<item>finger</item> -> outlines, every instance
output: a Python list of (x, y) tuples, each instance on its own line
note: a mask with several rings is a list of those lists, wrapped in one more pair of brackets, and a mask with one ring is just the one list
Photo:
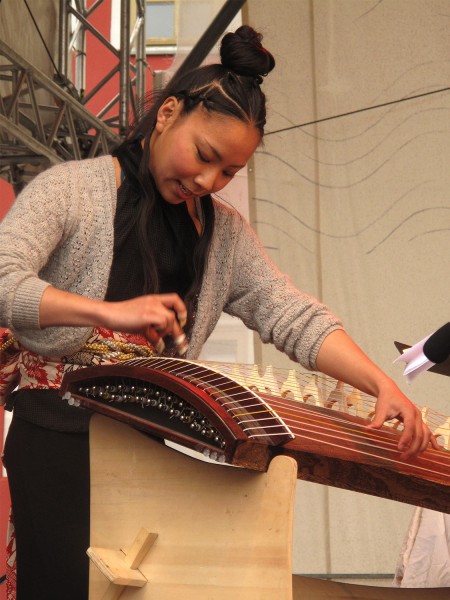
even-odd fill
[(176, 294), (163, 294), (159, 296), (161, 300), (165, 306), (172, 309), (176, 313), (180, 326), (183, 327), (186, 325), (187, 319), (187, 311), (186, 306), (179, 296)]
[(430, 440), (431, 446), (436, 450), (443, 450), (443, 448), (439, 443), (436, 438), (435, 435), (432, 434)]
[(185, 310), (177, 313), (177, 318), (179, 322), (181, 327), (184, 328), (187, 322), (187, 311)]
[[(404, 421), (404, 428), (398, 443), (398, 450), (402, 453), (402, 457), (407, 458), (417, 452), (416, 447), (419, 446), (422, 438), (416, 439), (412, 432), (410, 427)], [(387, 415), (380, 413), (379, 415), (375, 415), (371, 423), (366, 426), (369, 429), (378, 429), (383, 426), (387, 419)]]
[(419, 453), (424, 439), (423, 423), (420, 415), (409, 416), (404, 418), (404, 428), (398, 444), (398, 448), (404, 458), (409, 458)]
[(430, 443), (431, 433), (425, 423), (421, 420), (420, 424), (421, 434), (421, 442), (418, 450), (418, 454), (419, 454), (426, 450)]
[(367, 428), (374, 429), (378, 429), (382, 427), (385, 422), (385, 420), (380, 418), (379, 419), (375, 419), (375, 417), (371, 422), (364, 426)]
[(187, 353), (188, 347), (188, 343), (186, 335), (178, 322), (175, 318), (171, 318), (171, 323), (166, 322), (165, 326), (161, 325), (153, 325), (148, 327), (148, 338), (155, 347), (158, 353), (163, 353), (165, 346), (162, 336), (170, 335), (173, 339), (179, 356), (183, 356)]
[(423, 437), (422, 442), (419, 449), (418, 453), (420, 454), (426, 450), (430, 444), (432, 435), (431, 437), (429, 435), (425, 433)]
[(164, 337), (169, 333), (172, 331), (172, 324), (169, 317), (165, 317), (161, 319), (159, 323), (152, 322), (151, 327), (160, 337)]
[(160, 308), (159, 314), (155, 315), (152, 319), (149, 326), (162, 338), (166, 337), (168, 335), (173, 335), (174, 328), (178, 323), (172, 310), (166, 308), (166, 307), (163, 303)]
[(422, 443), (422, 437), (414, 437), (408, 447), (407, 442), (399, 441), (398, 445), (398, 449), (401, 454), (401, 459), (407, 459), (419, 454)]
[(388, 416), (379, 403), (375, 407), (375, 412), (371, 422), (366, 427), (373, 429), (378, 429), (382, 427), (388, 418)]
[(177, 348), (177, 352), (179, 356), (183, 356), (187, 353), (188, 349), (188, 343), (186, 335), (184, 333), (174, 339), (175, 344)]
[(437, 441), (436, 437), (433, 434), (426, 423), (422, 421), (422, 424), (424, 432), (424, 444), (422, 445), (421, 452), (427, 449), (430, 445), (433, 449), (437, 450), (442, 449)]
[(144, 335), (150, 342), (154, 347), (156, 351), (160, 354), (164, 351), (165, 347), (164, 341), (158, 332), (152, 326), (148, 326), (145, 330)]
[(415, 438), (413, 434), (410, 429), (405, 426), (398, 443), (398, 449), (400, 453), (401, 451), (402, 456), (406, 458), (410, 456), (413, 452), (417, 443), (415, 443)]
[(176, 320), (174, 323), (172, 335), (174, 340), (175, 345), (177, 349), (178, 356), (183, 356), (187, 353), (188, 347), (188, 343), (187, 338), (184, 332), (179, 323)]

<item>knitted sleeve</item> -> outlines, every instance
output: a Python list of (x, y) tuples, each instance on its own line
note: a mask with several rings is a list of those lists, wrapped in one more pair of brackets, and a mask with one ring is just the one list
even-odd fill
[(69, 215), (67, 181), (60, 168), (51, 168), (34, 178), (18, 196), (0, 225), (0, 235), (2, 242), (0, 246), (0, 317), (2, 325), (10, 328), (17, 327), (39, 328), (39, 306), (41, 295), (49, 283), (41, 279), (38, 274), (47, 262), (50, 256), (66, 233)]
[(263, 342), (274, 344), (276, 348), (306, 368), (316, 370), (316, 357), (324, 338), (335, 329), (342, 329), (342, 323), (329, 309), (326, 305), (320, 302), (314, 297), (297, 289), (289, 277), (281, 273), (265, 251), (256, 235), (249, 225), (242, 219), (236, 234), (233, 257), (232, 277), (228, 300), (224, 308), (225, 312), (240, 318), (247, 327), (258, 332)]
[(0, 226), (0, 326), (9, 328), (28, 349), (52, 356), (74, 351), (90, 332), (90, 328), (49, 328), (40, 331), (39, 308), (42, 295), (48, 284), (61, 289), (95, 298), (104, 298), (112, 255), (113, 231), (113, 210), (111, 205), (115, 199), (115, 186), (114, 169), (111, 156), (82, 161), (73, 161), (52, 167), (35, 177), (19, 195)]

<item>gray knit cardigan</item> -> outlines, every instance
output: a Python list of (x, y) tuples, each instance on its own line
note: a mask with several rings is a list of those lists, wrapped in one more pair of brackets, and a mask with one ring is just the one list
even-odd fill
[[(43, 291), (50, 284), (57, 288), (96, 299), (105, 298), (113, 254), (114, 220), (117, 195), (114, 164), (111, 155), (98, 158), (67, 162), (50, 168), (33, 179), (18, 196), (9, 212), (0, 225), (0, 326), (10, 328), (23, 345), (32, 351), (45, 356), (58, 357), (74, 353), (89, 337), (93, 329), (84, 327), (56, 327), (41, 329), (39, 323), (39, 305)], [(187, 358), (196, 359), (223, 311), (240, 318), (247, 327), (258, 332), (263, 342), (272, 344), (308, 369), (314, 369), (317, 353), (324, 338), (333, 330), (342, 328), (340, 321), (322, 304), (312, 297), (297, 290), (286, 275), (281, 274), (263, 249), (254, 232), (238, 212), (215, 201), (215, 225), (209, 257), (199, 297), (198, 306)]]

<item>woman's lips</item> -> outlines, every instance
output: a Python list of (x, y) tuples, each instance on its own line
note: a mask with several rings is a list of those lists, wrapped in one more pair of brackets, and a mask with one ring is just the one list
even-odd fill
[(192, 197), (194, 194), (179, 181), (178, 183), (178, 187), (180, 192), (180, 195), (185, 199)]

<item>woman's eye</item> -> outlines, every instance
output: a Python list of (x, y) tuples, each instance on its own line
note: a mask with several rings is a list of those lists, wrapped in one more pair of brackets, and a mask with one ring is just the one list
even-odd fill
[(210, 162), (208, 158), (204, 155), (202, 153), (199, 149), (197, 149), (197, 153), (199, 158), (202, 162), (208, 163)]

